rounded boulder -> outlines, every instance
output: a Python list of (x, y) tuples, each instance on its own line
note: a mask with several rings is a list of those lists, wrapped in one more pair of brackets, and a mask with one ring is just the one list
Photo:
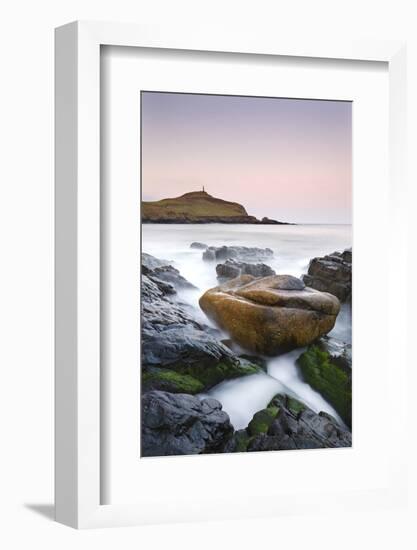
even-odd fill
[(340, 309), (340, 302), (335, 296), (309, 288), (298, 278), (288, 275), (275, 275), (259, 279), (249, 275), (243, 275), (207, 291), (199, 300), (201, 309), (224, 330), (230, 335), (232, 339), (244, 348), (257, 353), (268, 355), (275, 355), (289, 350), (308, 345), (332, 330)]

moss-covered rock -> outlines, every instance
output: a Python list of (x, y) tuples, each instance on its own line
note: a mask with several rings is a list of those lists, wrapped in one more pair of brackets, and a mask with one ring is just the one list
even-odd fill
[(288, 396), (286, 404), (289, 411), (293, 413), (297, 417), (302, 411), (306, 409), (306, 407), (303, 403), (292, 397)]
[(247, 450), (248, 445), (251, 439), (249, 435), (246, 430), (240, 430), (236, 431), (233, 437), (234, 441), (233, 440), (234, 449), (233, 447), (233, 452), (246, 452)]
[(223, 452), (249, 452), (300, 449), (312, 449), (334, 447), (350, 447), (352, 443), (351, 432), (330, 415), (322, 412), (316, 413), (297, 399), (286, 394), (276, 394), (266, 408), (256, 412), (247, 428), (236, 431), (226, 444)]
[(306, 382), (323, 396), (336, 410), (347, 425), (351, 427), (351, 414), (352, 392), (351, 378), (348, 372), (344, 369), (332, 362), (330, 354), (317, 346), (313, 345), (297, 359), (297, 363), (300, 368), (303, 377)]
[(165, 368), (159, 367), (149, 367), (145, 369), (142, 375), (142, 393), (149, 391), (156, 390), (178, 393), (197, 394), (208, 390), (223, 381), (244, 376), (256, 374), (262, 370), (261, 366), (250, 363), (247, 359), (234, 360), (225, 360), (209, 366), (198, 363), (188, 364), (175, 364)]
[(249, 375), (255, 374), (261, 371), (261, 367), (258, 366), (243, 360), (241, 361), (234, 361), (221, 361), (214, 365), (208, 367), (202, 366), (199, 364), (183, 364), (173, 365), (171, 369), (182, 375), (187, 375), (200, 382), (202, 385), (203, 390), (207, 390), (223, 381)]
[(155, 390), (167, 391), (171, 393), (177, 393), (196, 394), (204, 390), (204, 385), (198, 380), (187, 374), (182, 374), (169, 369), (158, 369), (156, 368), (149, 371), (144, 372), (142, 378), (143, 392)]
[(267, 408), (257, 412), (253, 417), (249, 424), (248, 423), (247, 431), (250, 436), (253, 436), (261, 434), (266, 434), (279, 412), (279, 407), (271, 406)]

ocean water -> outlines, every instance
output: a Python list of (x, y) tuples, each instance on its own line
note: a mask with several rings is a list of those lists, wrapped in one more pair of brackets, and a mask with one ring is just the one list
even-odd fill
[[(218, 284), (215, 268), (216, 262), (202, 261), (202, 250), (191, 249), (190, 244), (195, 241), (201, 242), (211, 246), (229, 245), (265, 248), (271, 248), (274, 252), (274, 257), (265, 262), (273, 268), (277, 274), (290, 274), (298, 277), (307, 272), (310, 259), (337, 251), (341, 251), (352, 246), (352, 234), (350, 225), (293, 225), (271, 226), (212, 224), (179, 225), (173, 224), (143, 224), (142, 229), (142, 251), (167, 261), (179, 270), (184, 277), (196, 286), (197, 290), (185, 291), (180, 294), (180, 298), (195, 307), (196, 316), (208, 323), (212, 323), (198, 307), (199, 297), (208, 289)], [(268, 359), (267, 373), (224, 382), (210, 390), (208, 394), (219, 400), (230, 417), (235, 429), (245, 428), (255, 412), (265, 407), (273, 396), (280, 391), (284, 391), (300, 399), (316, 412), (325, 411), (334, 416), (341, 422), (336, 412), (323, 398), (301, 379), (295, 361), (303, 350), (296, 350), (280, 356)], [(343, 306), (334, 328), (330, 334), (347, 342), (351, 343), (351, 312), (349, 306)]]

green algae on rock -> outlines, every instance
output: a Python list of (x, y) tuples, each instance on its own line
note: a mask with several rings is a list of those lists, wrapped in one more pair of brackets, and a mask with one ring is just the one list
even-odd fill
[(351, 375), (345, 367), (345, 369), (333, 362), (331, 356), (328, 352), (323, 350), (317, 345), (313, 345), (297, 359), (297, 363), (304, 379), (310, 386), (321, 394), (335, 409), (346, 424), (350, 427), (352, 419), (351, 403), (352, 399), (352, 390)]
[(142, 378), (143, 392), (157, 390), (166, 391), (172, 393), (178, 393), (197, 394), (204, 390), (204, 385), (198, 380), (187, 374), (182, 374), (170, 369), (161, 369), (156, 368), (144, 372)]
[(276, 394), (266, 408), (256, 412), (246, 428), (235, 432), (224, 448), (224, 452), (251, 452), (281, 450), (307, 449), (333, 447), (351, 447), (351, 434), (347, 428), (339, 424), (337, 420), (325, 412), (315, 412), (292, 396), (285, 394)]
[(254, 415), (252, 419), (248, 425), (247, 430), (250, 436), (257, 435), (261, 433), (267, 433), (270, 427), (277, 416), (279, 412), (279, 407), (271, 406), (267, 408), (259, 411)]
[(226, 360), (210, 366), (203, 367), (197, 363), (195, 364), (179, 364), (173, 365), (170, 367), (178, 373), (188, 375), (197, 380), (202, 384), (203, 390), (207, 390), (223, 381), (245, 376), (252, 375), (261, 372), (261, 367), (244, 360), (239, 360), (235, 361), (231, 360)]

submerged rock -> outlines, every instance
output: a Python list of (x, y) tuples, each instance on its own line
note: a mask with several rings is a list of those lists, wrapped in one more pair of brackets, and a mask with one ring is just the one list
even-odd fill
[(329, 332), (334, 326), (340, 307), (338, 299), (332, 295), (307, 288), (301, 280), (288, 275), (278, 275), (257, 279), (249, 275), (243, 275), (208, 291), (200, 298), (200, 308), (235, 340), (241, 346), (256, 353), (272, 355), (307, 345)]
[(335, 252), (329, 255), (312, 259), (310, 262), (307, 275), (302, 276), (305, 284), (318, 290), (328, 292), (334, 295), (342, 302), (351, 301), (352, 285), (352, 252), (350, 248), (342, 252)]
[(197, 249), (204, 250), (208, 248), (208, 245), (205, 244), (200, 242), (193, 242), (192, 244), (191, 242), (190, 248), (195, 249)]
[(263, 249), (256, 247), (230, 246), (215, 247), (211, 246), (204, 251), (202, 258), (209, 261), (233, 259), (239, 260), (254, 261), (265, 259), (273, 257), (273, 253), (272, 249), (268, 248)]
[(270, 267), (263, 263), (254, 263), (240, 262), (233, 260), (226, 260), (226, 262), (222, 264), (218, 264), (216, 268), (217, 277), (220, 279), (230, 279), (245, 274), (251, 275), (255, 277), (263, 277), (275, 275), (275, 271)]
[(342, 353), (332, 354), (326, 350), (326, 343), (321, 342), (317, 345), (310, 346), (297, 360), (297, 364), (305, 381), (314, 389), (320, 393), (334, 408), (346, 424), (350, 427), (352, 420), (352, 388), (351, 365), (351, 352), (347, 345)]
[(336, 447), (350, 447), (352, 443), (351, 433), (338, 423), (332, 416), (324, 412), (316, 413), (295, 398), (284, 394), (278, 394), (272, 399), (267, 408), (257, 412), (254, 416), (246, 429), (237, 431), (226, 445), (225, 452), (265, 451), (276, 450), (304, 449)]
[(152, 391), (142, 395), (141, 442), (142, 456), (156, 456), (196, 454), (220, 452), (233, 433), (233, 429), (229, 417), (217, 400), (210, 398), (201, 400), (194, 396), (183, 394), (175, 394), (159, 391)]

